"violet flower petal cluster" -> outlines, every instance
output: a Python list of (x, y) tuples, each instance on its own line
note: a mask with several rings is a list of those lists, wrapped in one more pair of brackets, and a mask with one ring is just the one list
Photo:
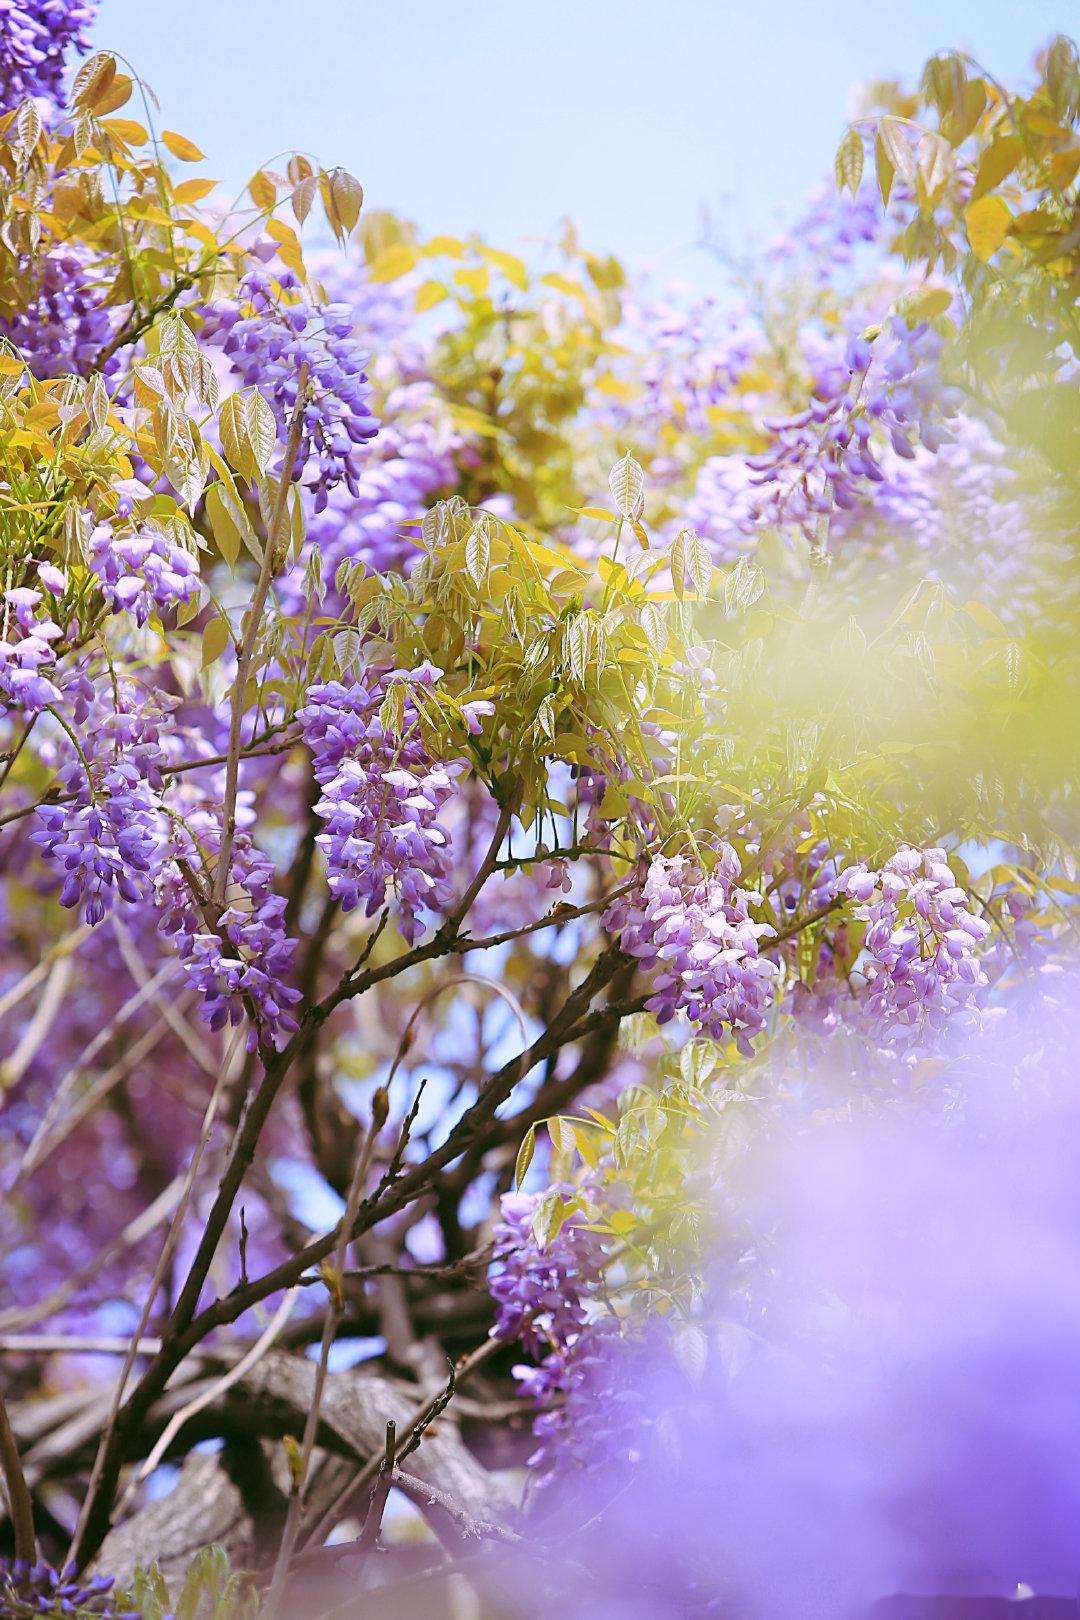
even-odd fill
[(904, 846), (877, 872), (861, 864), (850, 866), (840, 876), (837, 889), (854, 901), (854, 914), (867, 923), (864, 944), (867, 961), (862, 970), (868, 986), (866, 1009), (874, 1039), (915, 1056), (956, 1021), (976, 1023), (981, 991), (988, 982), (976, 951), (991, 932), (989, 923), (967, 910), (967, 893), (959, 887), (942, 848), (917, 849)]
[(0, 1614), (7, 1620), (36, 1620), (42, 1616), (71, 1616), (73, 1620), (80, 1620), (92, 1616), (99, 1620), (118, 1620), (121, 1614), (128, 1620), (140, 1620), (139, 1615), (122, 1603), (114, 1607), (114, 1579), (102, 1576), (80, 1576), (73, 1565), (62, 1572), (44, 1563), (30, 1565), (22, 1560), (0, 1559)]
[(52, 643), (63, 635), (62, 629), (46, 614), (39, 618), (37, 610), (43, 599), (42, 593), (29, 587), (19, 586), (3, 592), (2, 633), (0, 637), (0, 694), (13, 706), (29, 717), (61, 701), (62, 693), (56, 681), (43, 671), (43, 666), (56, 664)]
[(86, 32), (94, 19), (98, 7), (87, 0), (0, 0), (0, 110), (11, 109), (28, 97), (43, 97), (57, 104), (62, 104), (65, 58), (70, 51), (85, 52), (90, 47)]
[(56, 776), (63, 803), (40, 803), (35, 814), (40, 825), (30, 836), (46, 861), (58, 866), (63, 875), (60, 904), (71, 909), (81, 905), (83, 920), (93, 927), (105, 917), (115, 897), (134, 905), (147, 896), (161, 852), (160, 798), (165, 760), (159, 737), (159, 715), (148, 710), (138, 691), (119, 686), (112, 705), (87, 695), (80, 685), (75, 686), (74, 718), (84, 739), (82, 755), (76, 755), (64, 735), (60, 742), (66, 757)]
[(274, 272), (254, 270), (245, 277), (236, 300), (220, 300), (207, 309), (201, 336), (210, 343), (220, 345), (244, 385), (258, 387), (271, 404), (283, 441), (296, 406), (299, 372), (304, 365), (308, 371), (308, 401), (304, 410), (301, 446), (294, 476), (314, 491), (316, 512), (324, 511), (331, 490), (344, 482), (352, 496), (358, 496), (365, 444), (378, 432), (378, 424), (367, 403), (371, 392), (365, 370), (366, 356), (353, 336), (351, 312), (337, 303), (318, 308), (299, 293), (296, 275), (284, 269)]
[(188, 981), (201, 997), (201, 1016), (213, 1031), (241, 1023), (251, 1010), (255, 1021), (248, 1034), (248, 1049), (253, 1051), (262, 1040), (280, 1048), (298, 1025), (291, 1009), (300, 1000), (300, 993), (286, 982), (292, 967), (296, 943), (284, 931), (285, 900), (273, 890), (274, 866), (245, 833), (237, 833), (232, 848), (225, 907), (217, 917), (212, 915), (212, 903), (200, 904), (193, 892), (191, 878), (206, 884), (202, 855), (211, 865), (221, 843), (221, 825), (215, 814), (205, 811), (186, 820), (200, 848), (186, 830), (174, 828), (170, 856), (160, 870), (155, 887), (161, 935), (172, 943), (181, 959)]
[(595, 1297), (605, 1255), (599, 1234), (588, 1231), (573, 1214), (542, 1250), (531, 1229), (538, 1197), (514, 1192), (501, 1198), (501, 1219), (493, 1232), (493, 1268), (488, 1285), (497, 1308), (491, 1338), (519, 1343), (536, 1365), (515, 1365), (514, 1378), (541, 1410), (533, 1429), (541, 1447), (528, 1461), (544, 1475), (555, 1465), (567, 1426), (562, 1406), (567, 1393), (583, 1385), (589, 1341), (595, 1329), (589, 1323), (586, 1302)]
[(110, 524), (100, 523), (92, 532), (89, 544), (89, 565), (98, 578), (112, 612), (130, 611), (141, 627), (154, 611), (161, 612), (190, 600), (198, 594), (200, 581), (197, 560), (185, 549), (159, 530), (148, 528), (139, 533), (115, 534)]
[(763, 1031), (778, 969), (774, 962), (760, 955), (760, 941), (776, 933), (769, 924), (752, 922), (748, 913), (753, 896), (737, 885), (742, 866), (732, 846), (722, 843), (715, 867), (705, 875), (685, 857), (655, 857), (640, 889), (608, 912), (604, 925), (621, 930), (623, 950), (638, 959), (645, 971), (653, 975), (653, 993), (646, 1005), (662, 1025), (681, 1012), (718, 1041), (729, 1030), (743, 1055), (752, 1055), (752, 1038)]
[[(416, 705), (409, 693), (412, 686), (432, 686), (440, 672), (428, 665), (414, 672), (393, 671), (368, 684), (334, 681), (312, 686), (298, 718), (313, 756), (315, 776), (324, 791), (315, 808), (327, 829), (315, 839), (326, 855), (329, 887), (347, 912), (363, 904), (368, 916), (383, 907), (390, 888), (400, 909), (402, 934), (412, 944), (422, 930), (424, 912), (438, 912), (449, 903), (453, 895), (450, 836), (439, 818), (454, 788), (448, 768), (429, 759), (419, 731)], [(402, 681), (406, 691), (400, 740), (385, 733), (379, 713), (388, 682)]]
[(98, 369), (106, 381), (121, 368), (121, 355), (115, 354), (102, 364), (99, 359), (112, 340), (117, 326), (117, 310), (104, 304), (107, 287), (95, 279), (84, 250), (69, 246), (58, 246), (23, 265), (31, 290), (25, 306), (0, 320), (0, 333), (21, 352), (31, 373), (41, 381), (72, 374), (82, 376)]
[(925, 321), (910, 329), (902, 316), (891, 317), (874, 347), (863, 337), (849, 338), (842, 365), (835, 366), (817, 380), (817, 395), (805, 409), (790, 417), (765, 419), (774, 442), (762, 453), (746, 462), (759, 489), (755, 515), (764, 523), (806, 523), (819, 516), (858, 507), (868, 486), (886, 482), (881, 454), (889, 449), (902, 460), (914, 460), (918, 444), (933, 452), (950, 439), (945, 419), (955, 414), (960, 399), (956, 391), (943, 385), (937, 364), (944, 340)]

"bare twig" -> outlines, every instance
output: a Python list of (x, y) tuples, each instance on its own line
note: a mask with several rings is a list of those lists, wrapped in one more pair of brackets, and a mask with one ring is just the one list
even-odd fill
[[(180, 1234), (203, 1154), (210, 1137), (230, 1065), (225, 1062), (206, 1108), (201, 1129), (185, 1179), (183, 1191), (168, 1232), (146, 1296), (142, 1312), (116, 1384), (111, 1407), (95, 1460), (67, 1561), (74, 1564), (78, 1561), (91, 1515), (95, 1508), (97, 1495), (106, 1477), (106, 1461), (110, 1454), (127, 1380), (138, 1354), (138, 1343), (145, 1331), (159, 1289), (164, 1279)], [(111, 1503), (112, 1484), (109, 1480), (107, 1494)]]
[(329, 1353), (344, 1307), (342, 1279), (352, 1227), (356, 1219), (377, 1137), (387, 1117), (388, 1103), (386, 1088), (382, 1086), (373, 1099), (371, 1124), (356, 1162), (343, 1215), (335, 1234), (336, 1244), (333, 1269), (326, 1279), (332, 1301), (324, 1322), (313, 1398), (305, 1422), (294, 1489), (289, 1501), (286, 1520), (267, 1598), (267, 1612), (272, 1617), (276, 1614), (284, 1582), (299, 1534), (309, 1481), (310, 1463), (318, 1427), (320, 1410), (328, 1367)]
[(357, 1544), (357, 1552), (366, 1555), (376, 1544), (390, 1490), (394, 1479), (396, 1447), (396, 1423), (389, 1419), (386, 1428), (386, 1439), (385, 1450)]
[(173, 1415), (149, 1454), (132, 1477), (117, 1507), (117, 1514), (123, 1513), (141, 1483), (153, 1472), (182, 1426), (236, 1384), (273, 1345), (291, 1314), (298, 1296), (298, 1288), (293, 1288), (285, 1296), (271, 1320), (256, 1342), (231, 1369)]
[[(452, 1369), (448, 1382), (423, 1404), (404, 1427), (396, 1451), (395, 1461), (402, 1460), (418, 1447), (426, 1429), (445, 1409), (459, 1384), (501, 1347), (498, 1341), (488, 1339)], [(385, 1458), (375, 1457), (370, 1459), (351, 1479), (315, 1526), (309, 1540), (319, 1542), (327, 1535), (346, 1513), (350, 1504), (384, 1465)]]
[(32, 1566), (36, 1558), (36, 1539), (34, 1530), (32, 1501), (9, 1420), (6, 1405), (0, 1391), (0, 1468), (3, 1474), (14, 1533), (15, 1558)]

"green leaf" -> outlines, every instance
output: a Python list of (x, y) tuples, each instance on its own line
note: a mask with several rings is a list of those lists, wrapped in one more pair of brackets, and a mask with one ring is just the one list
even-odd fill
[(861, 133), (853, 127), (849, 127), (837, 150), (834, 167), (837, 186), (842, 191), (846, 186), (854, 197), (858, 192), (864, 170), (864, 145)]
[(1012, 221), (1012, 214), (1004, 200), (996, 195), (988, 195), (969, 205), (965, 213), (965, 223), (972, 252), (983, 262), (989, 261), (1007, 237)]
[(466, 570), (473, 582), (479, 587), (485, 584), (490, 567), (491, 551), (491, 520), (489, 515), (485, 513), (480, 517), (471, 530), (466, 543)]
[(685, 564), (687, 572), (699, 596), (706, 597), (711, 587), (713, 570), (711, 558), (707, 545), (693, 529), (682, 530), (685, 546)]
[(613, 467), (609, 476), (609, 486), (616, 509), (624, 518), (639, 519), (644, 507), (644, 472), (639, 464), (628, 451)]
[(391, 282), (406, 274), (414, 268), (418, 261), (419, 255), (416, 247), (404, 242), (397, 242), (382, 251), (369, 266), (368, 280), (375, 283)]
[(728, 575), (724, 585), (725, 612), (728, 618), (746, 610), (763, 595), (765, 584), (764, 574), (757, 565), (742, 556)]
[(654, 601), (647, 601), (641, 606), (640, 617), (641, 627), (650, 643), (658, 654), (662, 654), (668, 643), (668, 627), (662, 608)]
[(532, 1233), (539, 1248), (543, 1250), (558, 1234), (571, 1212), (571, 1206), (558, 1191), (553, 1190), (544, 1194), (538, 1202), (533, 1214), (532, 1223)]
[(162, 141), (170, 152), (181, 161), (193, 162), (202, 160), (204, 155), (197, 146), (185, 137), (172, 131), (164, 130), (161, 136)]
[(874, 142), (876, 176), (883, 206), (887, 207), (889, 200), (895, 175), (895, 169), (879, 129)]
[(571, 1153), (575, 1145), (572, 1124), (560, 1116), (553, 1116), (546, 1121), (546, 1126), (549, 1137), (557, 1153)]
[(201, 666), (204, 670), (217, 661), (230, 643), (231, 633), (228, 623), (222, 615), (216, 615), (207, 622), (202, 635)]
[(916, 160), (906, 128), (891, 117), (886, 117), (881, 120), (878, 133), (878, 137), (893, 169), (909, 185), (914, 186), (917, 172)]
[(206, 491), (205, 508), (215, 540), (223, 557), (230, 567), (235, 567), (242, 544), (258, 559), (262, 553), (256, 534), (239, 499), (229, 492), (223, 482), (214, 482)]
[(972, 205), (1002, 182), (1015, 168), (1023, 153), (1023, 144), (1019, 136), (1009, 134), (996, 137), (984, 151), (980, 159), (970, 201)]
[(534, 1157), (536, 1140), (536, 1126), (531, 1124), (522, 1140), (515, 1162), (514, 1181), (515, 1189), (520, 1189)]

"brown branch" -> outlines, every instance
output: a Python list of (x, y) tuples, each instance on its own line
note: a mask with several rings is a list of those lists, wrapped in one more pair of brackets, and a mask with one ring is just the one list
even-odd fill
[(18, 1449), (8, 1416), (6, 1405), (0, 1391), (0, 1467), (3, 1473), (13, 1527), (16, 1559), (32, 1566), (36, 1560), (36, 1538), (34, 1529), (32, 1500), (22, 1467)]

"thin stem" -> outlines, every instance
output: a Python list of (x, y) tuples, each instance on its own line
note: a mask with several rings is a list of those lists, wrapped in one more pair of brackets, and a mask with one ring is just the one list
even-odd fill
[(14, 1533), (15, 1558), (32, 1566), (36, 1560), (36, 1540), (34, 1528), (32, 1499), (25, 1478), (14, 1434), (11, 1427), (4, 1398), (0, 1391), (0, 1468), (3, 1472)]
[(352, 1227), (356, 1219), (374, 1148), (381, 1126), (385, 1122), (387, 1105), (385, 1088), (381, 1088), (373, 1105), (372, 1121), (357, 1159), (348, 1193), (345, 1211), (339, 1224), (332, 1272), (327, 1279), (331, 1303), (324, 1322), (313, 1398), (306, 1417), (294, 1490), (290, 1497), (285, 1524), (267, 1599), (267, 1613), (271, 1620), (277, 1613), (282, 1590), (299, 1533), (309, 1480), (310, 1462), (314, 1448), (328, 1367), (329, 1352), (344, 1309), (344, 1295), (342, 1280)]
[(224, 903), (236, 826), (236, 808), (246, 688), (287, 510), (288, 497), (302, 439), (309, 367), (304, 363), (299, 372), (296, 402), (288, 432), (279, 481), (255, 590), (249, 607), (232, 693), (223, 816), (223, 833), (214, 888), (214, 899), (219, 909)]

